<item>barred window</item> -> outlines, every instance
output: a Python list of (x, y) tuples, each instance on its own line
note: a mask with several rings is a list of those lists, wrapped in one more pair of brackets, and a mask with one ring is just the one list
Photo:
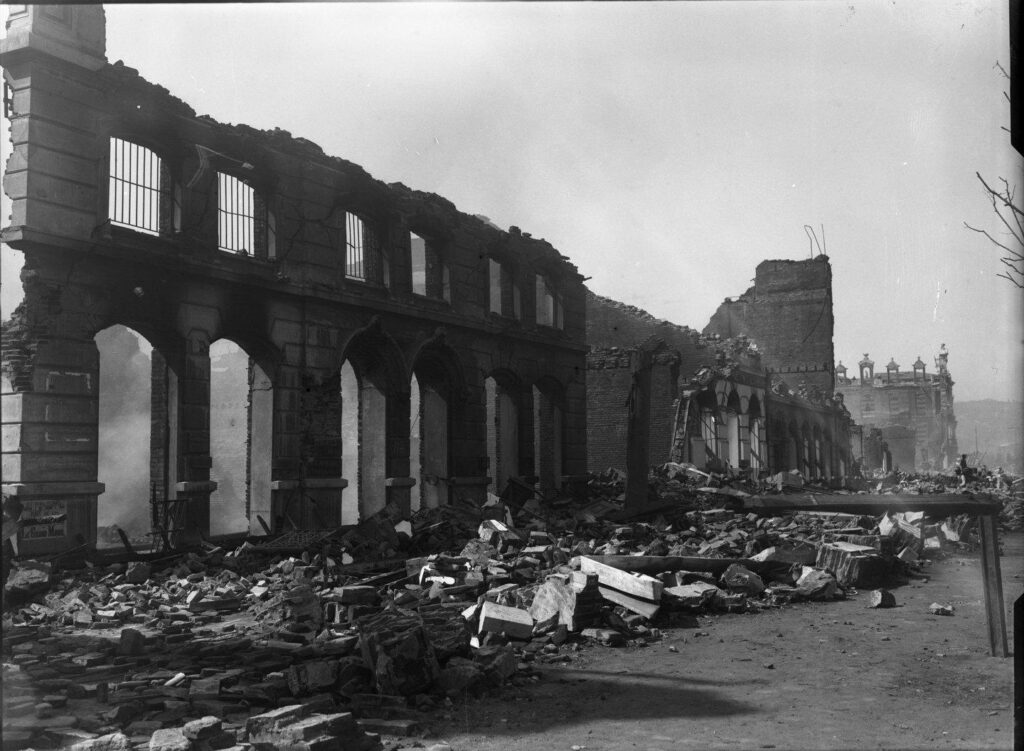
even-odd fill
[(372, 230), (365, 220), (350, 212), (346, 212), (345, 241), (345, 275), (350, 278), (366, 281), (368, 277), (368, 258), (373, 245), (373, 235)]
[(148, 148), (127, 140), (115, 137), (110, 139), (109, 152), (108, 215), (112, 225), (123, 227), (147, 234), (158, 235), (164, 230), (172, 229), (172, 184), (166, 166), (158, 155)]
[(251, 186), (234, 176), (218, 172), (218, 246), (221, 250), (255, 255), (255, 236), (256, 232), (255, 213), (255, 192)]

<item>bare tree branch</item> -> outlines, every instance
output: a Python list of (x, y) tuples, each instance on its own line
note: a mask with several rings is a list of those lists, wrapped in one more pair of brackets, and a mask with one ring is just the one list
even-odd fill
[(995, 275), (1009, 281), (1020, 289), (1024, 289), (1024, 210), (1015, 204), (1016, 194), (1015, 187), (1004, 177), (998, 178), (1002, 188), (998, 190), (989, 185), (977, 171), (976, 175), (983, 186), (992, 206), (994, 212), (1005, 229), (1010, 238), (998, 239), (986, 230), (963, 223), (966, 228), (985, 237), (1005, 254), (999, 259), (1005, 268), (1004, 272)]

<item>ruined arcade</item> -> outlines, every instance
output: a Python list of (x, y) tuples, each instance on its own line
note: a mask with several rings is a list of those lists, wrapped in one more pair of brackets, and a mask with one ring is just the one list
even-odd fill
[[(14, 210), (1, 239), (24, 255), (23, 302), (3, 327), (3, 489), (34, 515), (67, 514), (63, 523), (22, 530), (22, 554), (46, 554), (96, 545), (97, 508), (110, 501), (144, 508), (165, 533), (208, 536), (229, 513), (253, 534), (355, 523), (385, 510), (394, 522), (418, 508), (464, 498), (480, 501), (516, 476), (545, 494), (569, 486), (586, 471), (584, 289), (577, 269), (546, 242), (460, 212), (444, 198), (376, 180), (363, 170), (290, 133), (216, 123), (122, 64), (105, 60), (105, 15), (101, 6), (12, 6), (1, 54), (13, 149), (3, 181)], [(97, 333), (127, 326), (151, 348), (148, 461), (131, 471), (148, 479), (144, 494), (112, 500), (99, 467), (102, 375), (125, 364), (99, 355)], [(228, 342), (240, 356), (245, 377), (230, 399), (217, 397), (218, 344)], [(216, 410), (230, 400), (236, 413), (222, 421)], [(218, 447), (229, 444), (235, 453), (217, 459)], [(238, 432), (217, 434), (222, 422)]]

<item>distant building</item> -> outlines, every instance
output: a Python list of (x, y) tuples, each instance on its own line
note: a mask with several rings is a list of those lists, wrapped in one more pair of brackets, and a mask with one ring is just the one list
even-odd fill
[(865, 468), (894, 468), (924, 470), (949, 468), (955, 463), (958, 453), (952, 388), (954, 383), (948, 371), (948, 353), (944, 344), (935, 359), (936, 372), (928, 373), (924, 363), (919, 356), (909, 370), (902, 370), (896, 360), (891, 358), (883, 373), (875, 371), (875, 364), (866, 353), (858, 364), (860, 377), (847, 377), (848, 369), (840, 362), (836, 368), (836, 391), (841, 395), (854, 420), (863, 427), (863, 442), (853, 450), (861, 457)]

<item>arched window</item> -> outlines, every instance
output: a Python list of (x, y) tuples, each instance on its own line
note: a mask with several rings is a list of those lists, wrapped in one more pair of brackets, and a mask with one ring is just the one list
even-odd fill
[(218, 248), (224, 251), (264, 258), (276, 257), (276, 229), (274, 217), (263, 196), (244, 180), (223, 172), (217, 172), (218, 205)]
[(108, 215), (112, 225), (126, 228), (147, 234), (156, 235), (171, 233), (176, 227), (178, 210), (177, 203), (174, 199), (174, 186), (167, 166), (155, 152), (144, 146), (122, 138), (111, 137), (109, 148)]

